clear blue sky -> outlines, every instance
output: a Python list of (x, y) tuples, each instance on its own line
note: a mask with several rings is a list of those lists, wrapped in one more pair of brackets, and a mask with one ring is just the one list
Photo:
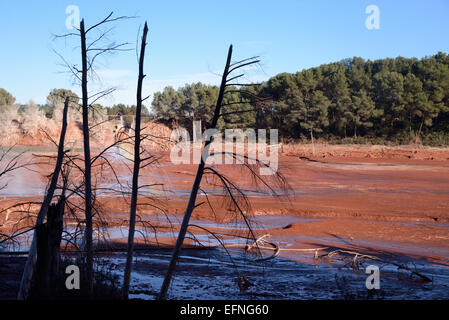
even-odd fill
[[(410, 1), (398, 0), (391, 1), (371, 0), (310, 1), (288, 0), (269, 1), (261, 0), (220, 1), (210, 0), (159, 1), (149, 0), (108, 0), (82, 1), (70, 0), (12, 1), (0, 0), (0, 24), (1, 36), (0, 59), (0, 86), (11, 92), (19, 103), (27, 103), (30, 99), (43, 104), (50, 89), (64, 87), (79, 92), (78, 88), (72, 85), (72, 78), (63, 72), (59, 58), (53, 53), (52, 48), (66, 54), (72, 63), (79, 63), (78, 48), (71, 49), (75, 42), (61, 40), (53, 41), (51, 33), (61, 34), (66, 32), (66, 6), (78, 5), (88, 26), (99, 21), (112, 10), (118, 15), (138, 16), (138, 18), (117, 23), (113, 38), (119, 41), (136, 42), (138, 28), (147, 20), (150, 26), (148, 54), (147, 58), (145, 94), (150, 94), (168, 85), (176, 87), (189, 83), (199, 81), (216, 84), (220, 79), (212, 73), (221, 71), (225, 59), (228, 45), (234, 44), (235, 59), (261, 55), (263, 70), (252, 70), (248, 80), (261, 81), (281, 72), (292, 72), (349, 57), (358, 56), (368, 59), (402, 56), (419, 58), (442, 51), (449, 52), (449, 0)], [(99, 86), (119, 86), (120, 90), (112, 97), (102, 102), (106, 105), (122, 102), (129, 104), (134, 103), (137, 64), (135, 51), (118, 54), (101, 61), (97, 71), (103, 81)], [(366, 15), (365, 8), (372, 4), (380, 8), (380, 30), (368, 30), (365, 26)]]

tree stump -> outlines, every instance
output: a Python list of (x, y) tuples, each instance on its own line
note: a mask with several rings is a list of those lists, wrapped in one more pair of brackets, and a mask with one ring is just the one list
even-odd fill
[(60, 245), (62, 238), (63, 224), (64, 200), (62, 199), (56, 204), (51, 204), (47, 213), (47, 219), (46, 223), (39, 225), (36, 230), (37, 236), (37, 256), (35, 280), (35, 289), (36, 297), (41, 298), (51, 298), (53, 285), (57, 279), (59, 273), (60, 251)]

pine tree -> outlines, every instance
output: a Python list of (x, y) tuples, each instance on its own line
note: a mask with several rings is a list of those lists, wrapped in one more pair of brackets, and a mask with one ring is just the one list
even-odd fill
[(353, 127), (354, 137), (357, 138), (357, 128), (371, 128), (373, 125), (372, 119), (380, 115), (380, 111), (375, 109), (375, 105), (372, 99), (370, 98), (365, 90), (361, 90), (352, 97), (352, 102), (346, 114), (351, 123)]

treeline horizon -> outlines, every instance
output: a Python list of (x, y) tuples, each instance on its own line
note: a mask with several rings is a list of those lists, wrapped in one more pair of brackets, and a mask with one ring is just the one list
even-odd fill
[[(11, 120), (14, 120), (14, 113), (16, 116), (25, 115), (32, 113), (34, 117), (38, 111), (41, 117), (49, 119), (55, 118), (55, 114), (62, 112), (64, 101), (63, 97), (69, 96), (73, 98), (74, 101), (80, 101), (80, 97), (75, 93), (68, 89), (52, 89), (48, 95), (46, 104), (35, 104), (32, 100), (27, 104), (15, 104), (15, 98), (11, 93), (0, 87), (0, 120)], [(105, 120), (108, 116), (109, 119), (123, 116), (122, 120), (126, 126), (131, 126), (137, 109), (136, 105), (126, 105), (122, 103), (115, 104), (111, 106), (103, 106), (97, 103), (90, 106), (90, 114), (94, 119)], [(151, 119), (151, 117), (147, 107), (142, 104), (142, 120), (146, 122)], [(76, 109), (77, 113), (81, 116), (80, 110), (81, 106), (78, 102), (78, 108), (71, 106), (71, 109)], [(9, 115), (5, 119), (5, 114)]]
[[(227, 88), (229, 92), (224, 102), (223, 115), (217, 126), (220, 129), (231, 128), (278, 129), (280, 139), (284, 141), (297, 140), (323, 139), (330, 142), (385, 143), (407, 144), (412, 142), (434, 145), (449, 145), (449, 55), (441, 52), (421, 59), (400, 57), (380, 59), (372, 61), (356, 57), (322, 65), (293, 73), (281, 73), (260, 84), (250, 85), (243, 88), (231, 86)], [(163, 91), (154, 93), (150, 113), (145, 106), (142, 110), (144, 117), (173, 127), (191, 128), (193, 120), (201, 120), (204, 128), (208, 128), (220, 87), (197, 82), (175, 89), (168, 85)], [(98, 104), (92, 108), (109, 116), (121, 115), (126, 116), (135, 115), (136, 107), (119, 103), (107, 108)], [(63, 92), (76, 96), (76, 94), (67, 89), (55, 89), (50, 92), (45, 105), (38, 105), (39, 109), (50, 119), (58, 97)], [(16, 100), (5, 90), (0, 88), (0, 105), (12, 105)], [(124, 120), (131, 122), (132, 118)]]
[[(247, 94), (235, 93), (226, 101), (225, 118), (232, 128), (278, 129), (280, 138), (285, 141), (320, 138), (333, 142), (339, 141), (407, 144), (411, 142), (439, 145), (449, 145), (449, 55), (439, 52), (435, 55), (420, 59), (399, 57), (381, 59), (373, 61), (355, 57), (307, 69), (294, 73), (281, 73), (260, 84), (244, 87)], [(197, 83), (178, 88), (167, 87), (161, 92), (156, 92), (153, 99), (152, 108), (156, 120), (171, 126), (175, 123), (188, 128), (192, 120), (201, 120), (207, 128), (213, 99), (218, 93), (218, 86)], [(230, 92), (236, 88), (229, 87)], [(233, 112), (238, 109), (244, 111)]]

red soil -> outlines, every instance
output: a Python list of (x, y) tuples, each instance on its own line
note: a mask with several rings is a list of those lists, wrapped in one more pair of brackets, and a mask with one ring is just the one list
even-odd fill
[[(297, 216), (324, 219), (318, 221), (286, 223), (287, 228), (271, 228), (257, 233), (268, 233), (285, 245), (289, 244), (293, 248), (308, 248), (320, 245), (354, 248), (369, 243), (370, 248), (437, 258), (449, 258), (449, 149), (407, 147), (397, 148), (342, 146), (318, 146), (313, 154), (311, 146), (284, 146), (284, 151), (279, 158), (279, 168), (290, 188), (290, 196), (274, 197), (267, 195), (249, 195), (253, 215), (272, 215)], [(166, 190), (173, 192), (159, 197), (157, 205), (163, 208), (167, 213), (181, 216), (184, 212), (196, 170), (197, 165), (171, 165), (167, 153), (157, 153), (161, 157), (159, 167), (153, 167), (142, 173), (141, 183), (163, 183)], [(196, 209), (193, 217), (200, 220), (217, 220), (223, 222), (238, 219), (238, 215), (230, 210), (222, 196), (210, 195), (208, 200), (214, 205), (214, 213), (206, 203)], [(247, 170), (241, 166), (222, 165), (217, 168), (243, 189), (255, 189)], [(115, 216), (120, 213), (125, 220), (130, 206), (122, 197), (98, 197), (103, 211)], [(146, 206), (139, 209), (141, 215), (148, 218), (160, 210)], [(7, 198), (0, 202), (0, 208), (14, 203), (16, 199)], [(29, 200), (40, 201), (39, 197), (28, 197)], [(214, 188), (203, 184), (208, 192)], [(126, 170), (122, 167), (118, 171), (124, 175)], [(202, 195), (197, 202), (207, 201)], [(224, 231), (216, 227), (211, 229), (217, 231)], [(283, 193), (282, 189), (275, 190)]]

